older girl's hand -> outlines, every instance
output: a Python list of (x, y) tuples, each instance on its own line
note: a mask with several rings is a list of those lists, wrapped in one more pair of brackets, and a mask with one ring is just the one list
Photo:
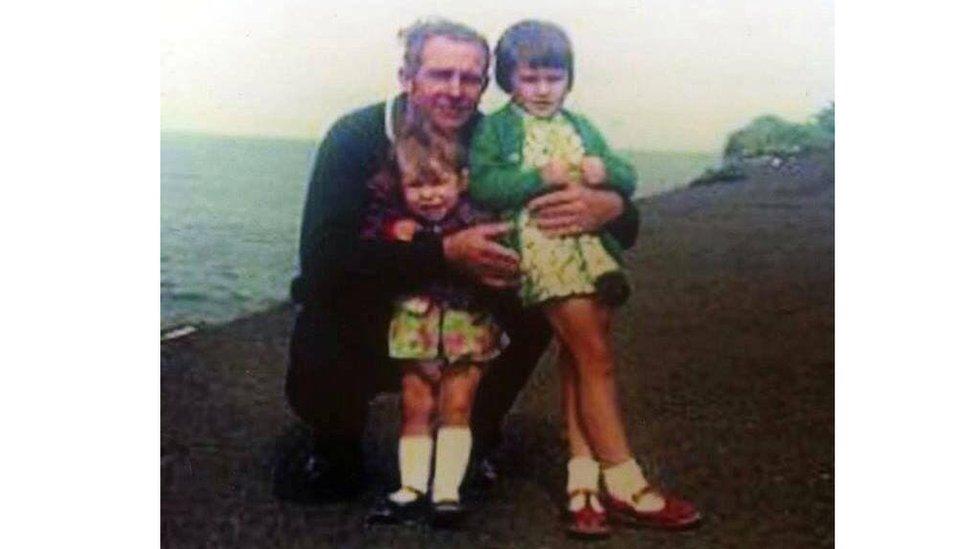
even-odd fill
[(570, 167), (568, 163), (562, 160), (553, 159), (540, 169), (540, 175), (544, 183), (550, 186), (564, 186), (570, 184)]
[(601, 185), (607, 181), (607, 175), (605, 165), (602, 159), (597, 156), (587, 156), (583, 158), (580, 166), (583, 182), (588, 185), (593, 186)]

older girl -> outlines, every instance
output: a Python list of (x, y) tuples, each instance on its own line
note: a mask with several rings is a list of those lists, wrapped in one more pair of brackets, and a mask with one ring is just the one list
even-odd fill
[[(631, 453), (617, 401), (610, 336), (611, 308), (622, 303), (630, 292), (619, 262), (619, 245), (607, 234), (581, 234), (553, 237), (538, 229), (525, 205), (534, 197), (572, 184), (611, 188), (628, 197), (633, 193), (636, 177), (633, 168), (610, 150), (598, 131), (585, 118), (562, 107), (573, 84), (573, 52), (568, 37), (557, 25), (538, 21), (522, 21), (505, 30), (496, 47), (496, 79), (500, 87), (512, 96), (510, 103), (481, 122), (471, 147), (471, 195), (475, 200), (515, 219), (517, 248), (521, 256), (521, 293), (525, 305), (542, 307), (562, 346), (559, 358), (570, 454), (567, 479), (569, 533), (593, 538), (608, 535), (607, 509), (613, 518), (636, 524), (678, 529), (694, 525), (701, 518), (692, 504), (661, 494), (649, 484)], [(606, 492), (598, 491), (601, 476)]]

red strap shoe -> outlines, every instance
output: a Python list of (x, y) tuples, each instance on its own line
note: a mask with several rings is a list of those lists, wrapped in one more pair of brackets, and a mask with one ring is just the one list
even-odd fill
[(585, 499), (583, 507), (575, 511), (567, 510), (568, 520), (567, 532), (570, 536), (583, 539), (600, 539), (608, 537), (612, 531), (607, 521), (607, 514), (605, 510), (598, 511), (592, 506), (597, 495), (594, 491), (585, 489), (578, 489), (568, 493), (568, 499), (572, 500), (576, 495), (583, 495)]
[(695, 527), (700, 523), (701, 515), (691, 503), (672, 496), (663, 496), (665, 500), (665, 505), (662, 509), (655, 511), (639, 511), (635, 505), (643, 497), (656, 491), (648, 485), (634, 494), (629, 502), (617, 499), (608, 493), (604, 494), (602, 501), (611, 519), (626, 524), (634, 526), (644, 526), (670, 530), (681, 530)]

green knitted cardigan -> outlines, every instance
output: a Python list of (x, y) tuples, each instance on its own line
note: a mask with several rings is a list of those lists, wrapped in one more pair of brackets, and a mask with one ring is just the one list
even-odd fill
[[(469, 193), (477, 203), (509, 216), (535, 197), (552, 191), (542, 180), (539, 168), (523, 169), (524, 128), (521, 115), (513, 103), (507, 105), (483, 119), (476, 128), (469, 153), (470, 173)], [(636, 187), (636, 172), (630, 164), (611, 150), (598, 130), (583, 116), (564, 109), (562, 113), (574, 127), (581, 139), (586, 155), (601, 157), (606, 167), (608, 178), (606, 187), (619, 193), (626, 200), (632, 196)], [(618, 242), (605, 231), (601, 231), (600, 237), (608, 251), (619, 261), (622, 248)]]

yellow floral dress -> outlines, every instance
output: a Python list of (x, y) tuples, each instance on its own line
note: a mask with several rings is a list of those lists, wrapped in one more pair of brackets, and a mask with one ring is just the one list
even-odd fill
[[(549, 237), (537, 228), (527, 209), (523, 208), (516, 216), (516, 230), (521, 258), (521, 297), (526, 304), (530, 305), (573, 295), (590, 295), (596, 293), (596, 280), (606, 274), (620, 270), (620, 265), (606, 250), (598, 236), (591, 234), (557, 237)], [(580, 184), (580, 167), (585, 151), (580, 137), (569, 120), (561, 112), (550, 118), (539, 118), (522, 112), (524, 128), (523, 168), (542, 168), (552, 159), (560, 159), (568, 163), (575, 184)]]

